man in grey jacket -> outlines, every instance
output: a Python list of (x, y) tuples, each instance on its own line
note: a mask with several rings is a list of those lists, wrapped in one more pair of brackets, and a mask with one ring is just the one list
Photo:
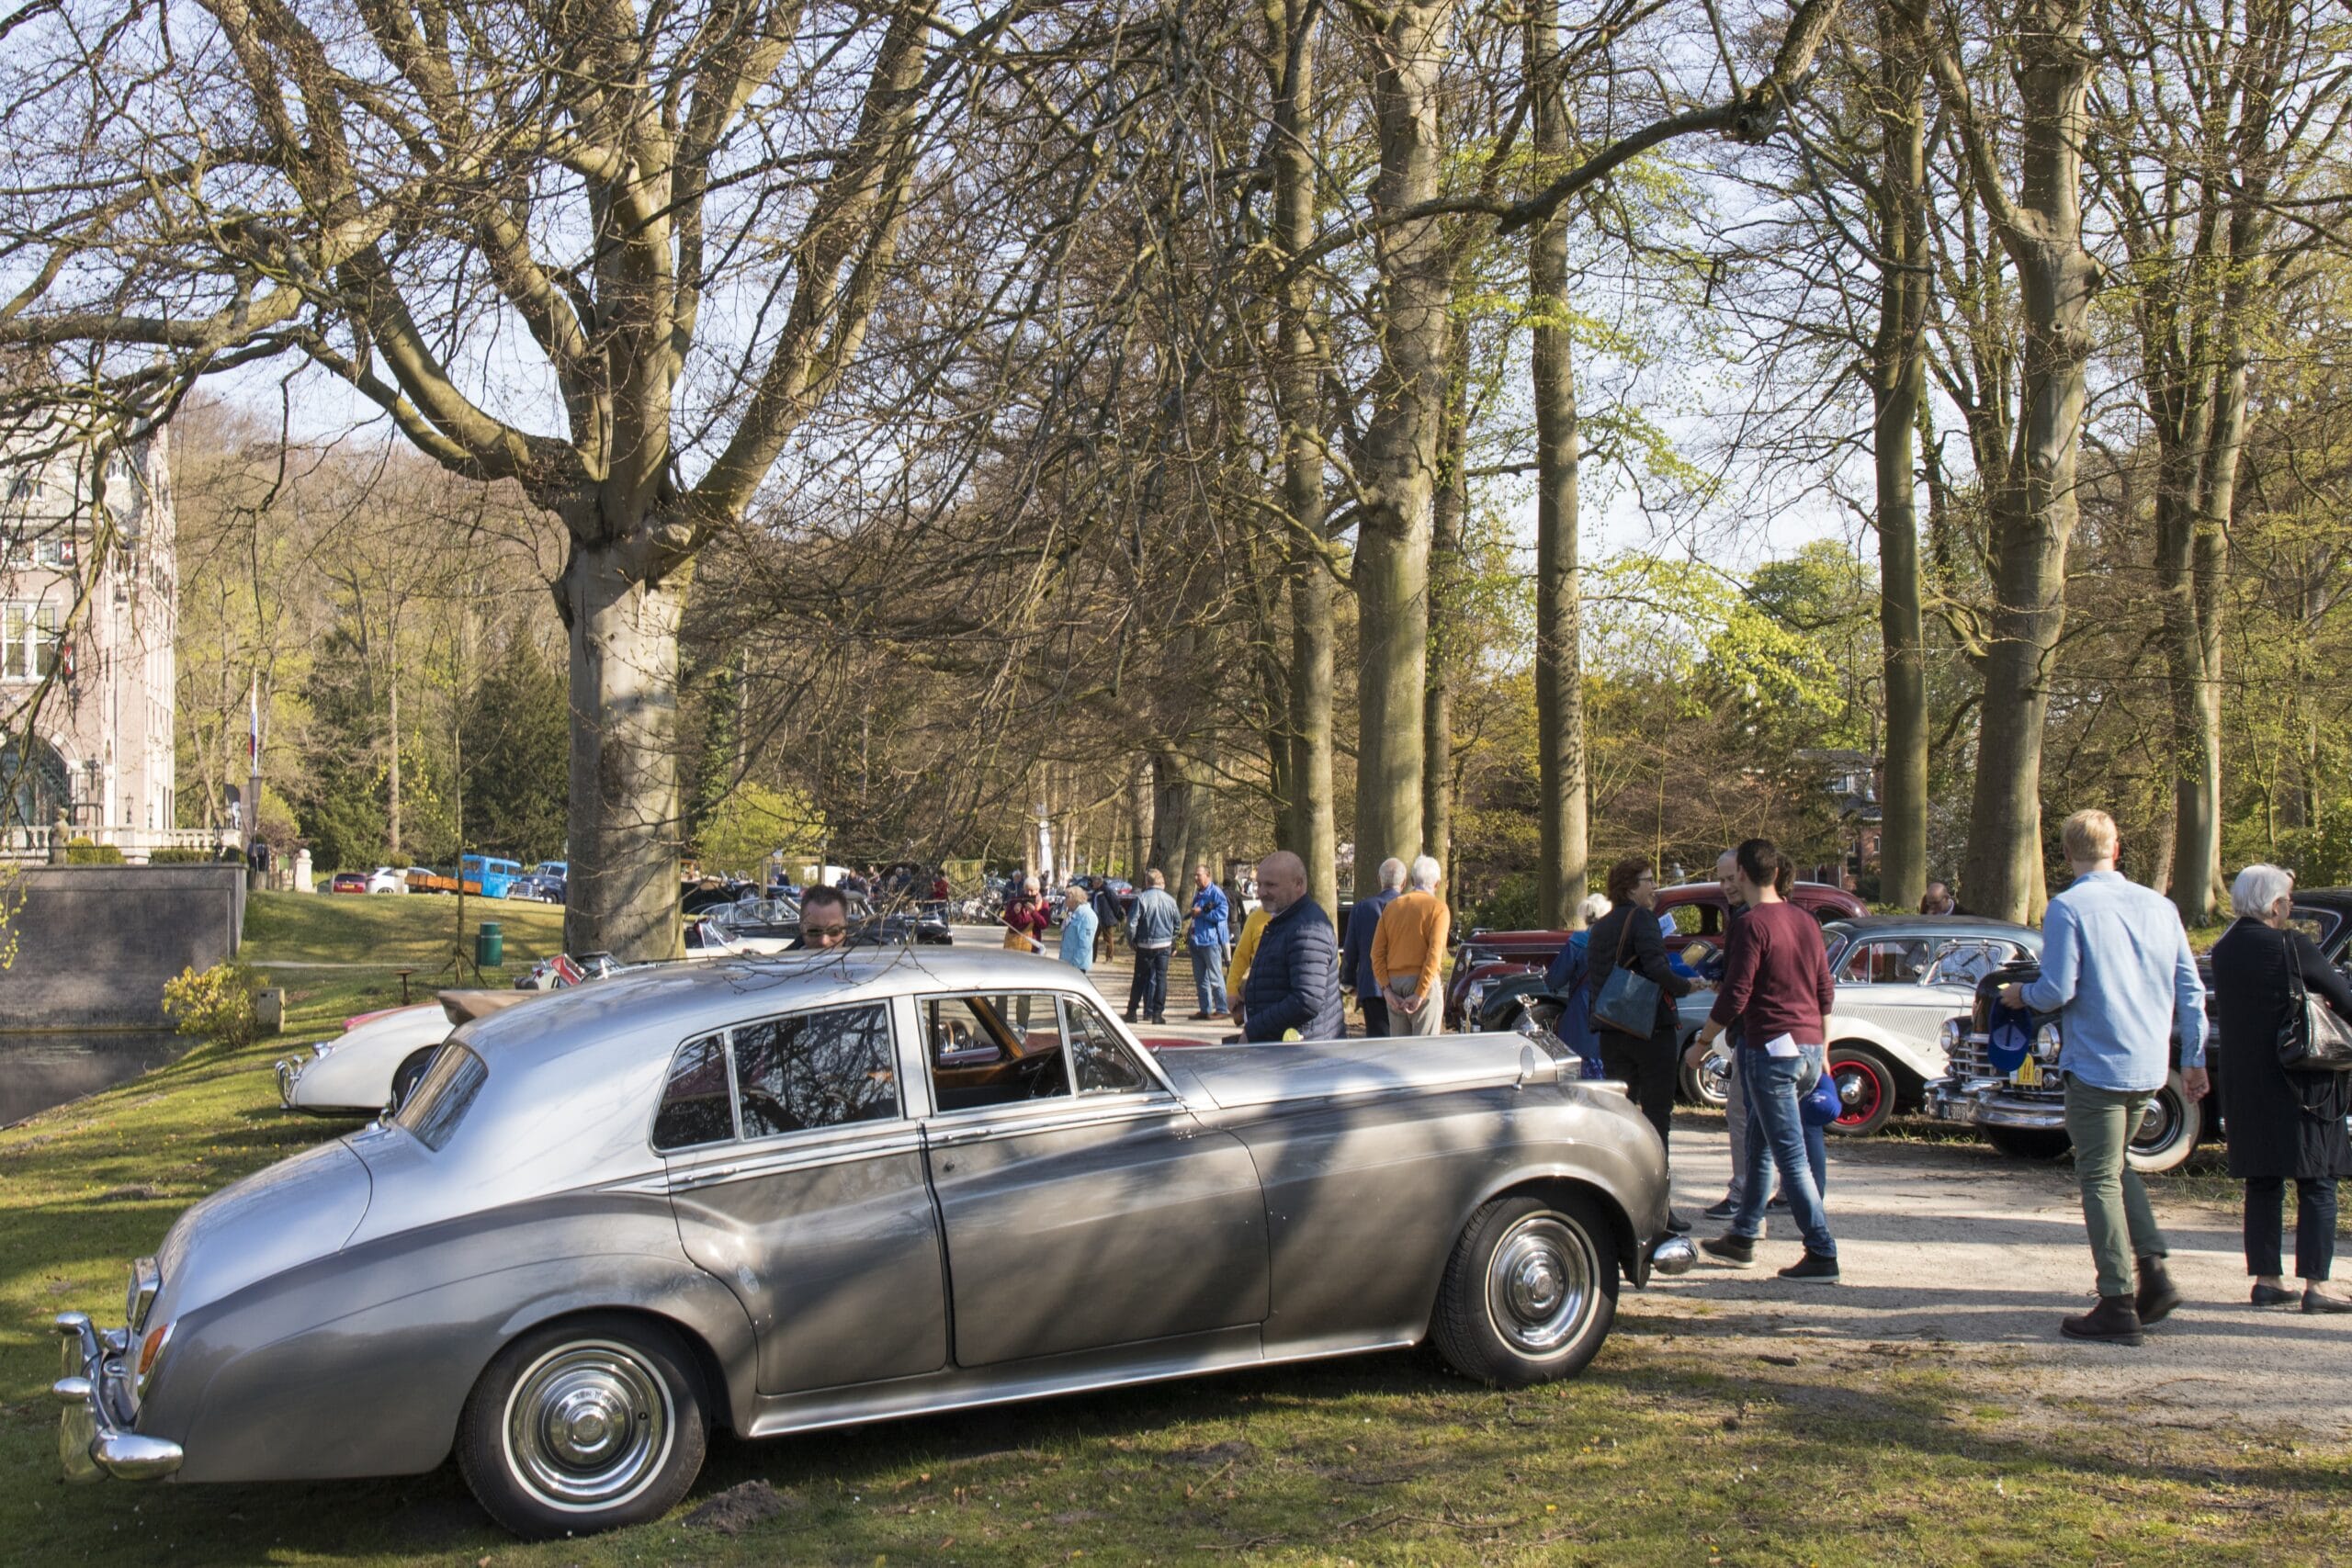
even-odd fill
[(1164, 873), (1155, 869), (1147, 873), (1145, 888), (1139, 895), (1126, 928), (1134, 955), (1134, 976), (1125, 1013), (1126, 1022), (1136, 1023), (1139, 1010), (1155, 1025), (1165, 1024), (1167, 973), (1176, 931), (1182, 919), (1181, 908), (1166, 890)]

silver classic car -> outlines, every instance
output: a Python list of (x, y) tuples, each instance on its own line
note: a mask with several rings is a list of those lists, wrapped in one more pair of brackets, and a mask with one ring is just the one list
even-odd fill
[(1075, 969), (1023, 953), (908, 947), (650, 969), (566, 990), (458, 1028), (397, 1113), (243, 1179), (192, 1207), (133, 1270), (123, 1327), (63, 1314), (62, 1454), (69, 1475), (236, 1482), (425, 1472), (452, 1453), (489, 1513), (526, 1537), (599, 1529), (660, 1516), (691, 1486), (713, 1424), (758, 1437), (1433, 1340), (1454, 1368), (1490, 1383), (1519, 1385), (1580, 1371), (1609, 1333), (1620, 1281), (1689, 1267), (1689, 1243), (1666, 1236), (1667, 1183), (1659, 1139), (1614, 1086), (1562, 1080), (1556, 1043), (1509, 1034), (1143, 1051)]

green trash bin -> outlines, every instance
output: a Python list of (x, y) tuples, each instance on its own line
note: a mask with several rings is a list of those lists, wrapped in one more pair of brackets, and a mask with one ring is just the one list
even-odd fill
[(483, 921), (478, 926), (475, 957), (476, 964), (481, 967), (497, 967), (503, 965), (503, 934), (500, 922)]

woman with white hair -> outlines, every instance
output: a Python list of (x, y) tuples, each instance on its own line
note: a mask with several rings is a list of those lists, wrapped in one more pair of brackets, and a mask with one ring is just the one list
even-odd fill
[(2274, 865), (2254, 864), (2237, 874), (2231, 897), (2236, 919), (2212, 949), (2212, 996), (2217, 1036), (2233, 1043), (2221, 1083), (2230, 1174), (2245, 1181), (2244, 1244), (2255, 1306), (2284, 1305), (2298, 1299), (2282, 1280), (2282, 1203), (2289, 1179), (2298, 1187), (2296, 1262), (2303, 1312), (2352, 1313), (2352, 1300), (2328, 1287), (2335, 1247), (2338, 1179), (2352, 1174), (2352, 1142), (2345, 1119), (2352, 1108), (2352, 1074), (2286, 1071), (2272, 1043), (2301, 1010), (2293, 979), (2346, 1020), (2352, 1020), (2352, 988), (2324, 959), (2312, 940), (2291, 923), (2292, 876)]

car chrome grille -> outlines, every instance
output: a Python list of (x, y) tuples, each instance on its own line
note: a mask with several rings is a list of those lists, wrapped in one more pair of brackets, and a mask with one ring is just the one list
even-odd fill
[(1983, 1037), (1963, 1035), (1952, 1047), (1949, 1055), (1950, 1070), (1954, 1077), (1963, 1079), (1988, 1078), (1998, 1077), (1990, 1065), (1988, 1045)]

